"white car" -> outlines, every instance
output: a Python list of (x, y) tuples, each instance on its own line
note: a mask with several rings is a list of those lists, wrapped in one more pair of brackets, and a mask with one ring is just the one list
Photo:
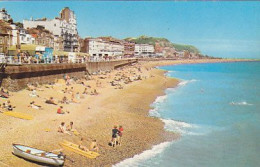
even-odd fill
[(4, 53), (0, 53), (0, 63), (5, 63), (6, 61), (5, 62), (5, 57)]

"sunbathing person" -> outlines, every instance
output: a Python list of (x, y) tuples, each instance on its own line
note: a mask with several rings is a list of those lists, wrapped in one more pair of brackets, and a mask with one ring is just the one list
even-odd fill
[(8, 105), (7, 110), (9, 111), (13, 111), (13, 107), (14, 108), (12, 105)]
[(30, 102), (30, 105), (27, 107), (30, 107), (34, 109), (43, 109), (40, 105), (36, 105), (34, 101)]
[(0, 97), (6, 98), (10, 98), (8, 97), (10, 96), (8, 91), (5, 92), (3, 88), (1, 88), (0, 95)]
[(69, 131), (73, 131), (74, 130), (73, 127), (73, 122), (69, 122), (71, 123), (67, 126), (67, 130)]
[(63, 121), (60, 126), (58, 128), (58, 132), (63, 133), (65, 133), (71, 135), (66, 129), (65, 124)]
[(74, 93), (74, 88), (72, 86), (69, 91), (69, 93)]
[(66, 96), (64, 96), (62, 100), (60, 102), (63, 104), (69, 104), (69, 102)]
[(99, 149), (97, 145), (95, 138), (94, 141), (93, 139), (90, 145), (90, 149), (88, 150), (93, 151), (94, 151), (98, 152), (99, 150)]
[(85, 88), (82, 94), (89, 94), (87, 92), (87, 88)]
[(3, 102), (2, 108), (3, 110), (7, 110), (8, 106), (4, 103)]
[(63, 110), (63, 106), (60, 106), (57, 110), (57, 114), (65, 114), (65, 112)]
[(52, 97), (50, 97), (49, 100), (46, 100), (45, 103), (49, 104), (58, 105), (54, 102), (54, 98)]
[(31, 93), (30, 92), (29, 96), (34, 97), (39, 97), (39, 95), (37, 95), (37, 93), (36, 89), (33, 89)]
[(63, 91), (63, 93), (68, 93), (68, 88), (65, 88)]
[(80, 95), (78, 91), (76, 94), (76, 99), (80, 100)]
[(79, 149), (80, 149), (84, 151), (89, 151), (89, 149), (85, 146), (83, 145), (84, 139), (85, 138), (81, 138), (79, 146), (78, 145)]

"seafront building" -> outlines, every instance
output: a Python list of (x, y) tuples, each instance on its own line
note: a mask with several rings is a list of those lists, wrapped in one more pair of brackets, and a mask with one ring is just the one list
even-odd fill
[(135, 51), (135, 43), (133, 42), (124, 41), (124, 57), (134, 57)]
[(11, 16), (8, 14), (5, 8), (2, 8), (0, 11), (0, 20), (3, 20), (7, 22), (8, 21), (12, 20)]
[(81, 48), (81, 52), (84, 52), (89, 54), (93, 60), (97, 60), (95, 61), (102, 60), (112, 59), (115, 58), (122, 57), (124, 53), (124, 45), (121, 40), (119, 40), (109, 37), (101, 37), (97, 38), (86, 38), (83, 40), (83, 44)]
[(0, 53), (2, 53), (6, 54), (8, 49), (12, 44), (12, 27), (7, 23), (2, 20), (0, 20)]
[(155, 52), (154, 46), (149, 44), (135, 44), (135, 56), (138, 56), (149, 57), (156, 55), (154, 54)]
[(54, 40), (56, 43), (55, 45), (56, 49), (61, 50), (72, 52), (76, 52), (79, 51), (78, 35), (77, 26), (77, 22), (75, 13), (67, 7), (63, 9), (62, 9), (60, 13), (60, 17), (57, 17), (53, 19), (49, 19), (45, 18), (35, 20), (32, 18), (29, 20), (23, 20), (23, 24), (25, 29), (30, 28), (36, 28), (37, 26), (41, 26), (52, 33), (54, 36)]

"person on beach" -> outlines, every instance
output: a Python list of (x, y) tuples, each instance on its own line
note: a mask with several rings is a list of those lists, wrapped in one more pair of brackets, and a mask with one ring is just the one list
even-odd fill
[(36, 105), (34, 101), (30, 102), (30, 105), (27, 107), (30, 107), (34, 109), (43, 109), (40, 105)]
[(69, 104), (69, 102), (66, 96), (64, 96), (62, 100), (60, 102), (63, 104)]
[(66, 130), (65, 123), (63, 122), (61, 122), (60, 126), (58, 128), (58, 132), (67, 134), (72, 135)]
[(36, 89), (37, 88), (33, 89), (31, 93), (28, 95), (31, 97), (39, 97), (39, 95), (37, 95), (37, 93)]
[(67, 127), (67, 131), (73, 131), (73, 122), (71, 121), (69, 125)]
[(50, 97), (49, 100), (46, 100), (45, 103), (49, 104), (58, 105), (54, 102), (54, 98), (52, 97)]
[(57, 110), (57, 114), (65, 114), (65, 112), (63, 110), (63, 106), (60, 106)]
[(2, 109), (5, 110), (7, 110), (8, 106), (4, 103), (2, 105)]
[(89, 150), (91, 151), (95, 151), (98, 152), (99, 151), (99, 147), (98, 147), (95, 139), (93, 140), (91, 141), (93, 142), (91, 142)]
[(79, 148), (80, 149), (84, 151), (89, 151), (89, 149), (85, 146), (83, 145), (84, 139), (85, 138), (81, 138), (81, 139), (78, 146)]
[(80, 100), (80, 93), (78, 91), (76, 94), (76, 99), (79, 100)]
[(89, 94), (87, 92), (87, 88), (85, 88), (82, 94)]
[(115, 125), (113, 129), (112, 130), (112, 146), (115, 147), (116, 145), (118, 133), (119, 132), (116, 125)]
[(118, 145), (121, 146), (122, 142), (123, 128), (120, 124), (118, 131), (118, 138), (117, 136)]
[(68, 88), (66, 87), (63, 91), (63, 93), (68, 93)]
[(3, 87), (2, 89), (1, 87), (0, 96), (1, 97), (6, 98), (10, 98), (8, 97), (10, 96), (8, 91), (4, 91)]

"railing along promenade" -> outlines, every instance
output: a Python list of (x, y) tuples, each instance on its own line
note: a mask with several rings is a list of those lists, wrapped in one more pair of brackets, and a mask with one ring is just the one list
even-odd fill
[(11, 65), (20, 65), (37, 64), (56, 64), (79, 63), (96, 62), (110, 62), (117, 61), (132, 60), (136, 60), (136, 58), (126, 58), (108, 59), (99, 59), (87, 58), (89, 59), (81, 58), (75, 58), (71, 59), (65, 58), (57, 58), (59, 59), (52, 58), (54, 59), (46, 58), (42, 59), (30, 58), (25, 58), (19, 57), (18, 59), (13, 57), (14, 56), (5, 56), (4, 58), (0, 58), (0, 63)]

